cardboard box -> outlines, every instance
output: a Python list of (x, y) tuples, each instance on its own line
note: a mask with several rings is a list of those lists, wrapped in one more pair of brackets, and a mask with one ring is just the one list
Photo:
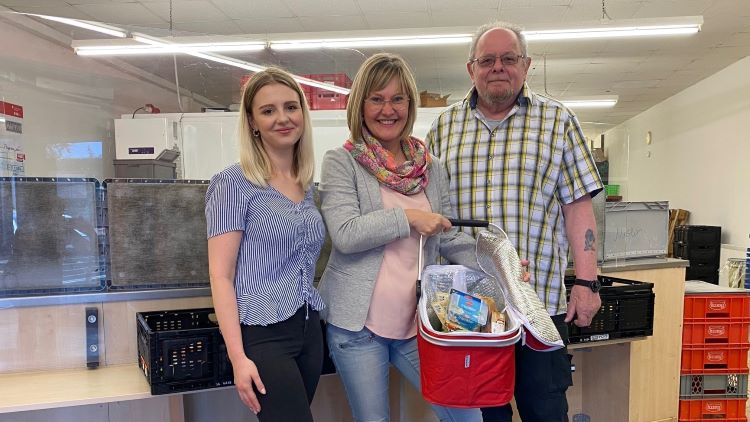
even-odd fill
[(450, 95), (441, 96), (440, 94), (427, 92), (428, 91), (421, 91), (420, 94), (420, 107), (443, 107), (447, 106), (447, 100)]

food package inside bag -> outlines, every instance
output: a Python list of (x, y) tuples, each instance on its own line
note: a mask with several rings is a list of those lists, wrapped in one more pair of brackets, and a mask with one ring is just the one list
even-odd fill
[(490, 314), (487, 303), (481, 299), (464, 292), (451, 288), (446, 318), (446, 322), (450, 323), (450, 326), (457, 326), (466, 331), (478, 331), (487, 324), (489, 314)]

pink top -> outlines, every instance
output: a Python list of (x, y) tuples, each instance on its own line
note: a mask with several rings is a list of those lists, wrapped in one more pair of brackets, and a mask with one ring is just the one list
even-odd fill
[[(386, 245), (382, 263), (376, 279), (365, 326), (379, 336), (392, 339), (407, 339), (416, 335), (416, 281), (418, 274), (418, 260), (419, 234), (412, 229), (410, 237), (396, 240)], [(409, 197), (382, 186), (380, 188), (384, 209), (398, 208), (407, 209), (416, 209), (431, 212), (431, 207), (424, 192)]]

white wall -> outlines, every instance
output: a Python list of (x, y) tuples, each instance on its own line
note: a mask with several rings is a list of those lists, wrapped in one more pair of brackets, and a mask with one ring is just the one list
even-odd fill
[[(727, 251), (737, 252), (750, 245), (750, 131), (750, 60), (749, 56), (655, 106), (606, 133), (605, 143), (610, 163), (610, 183), (620, 185), (626, 201), (670, 200), (670, 207), (690, 210), (689, 224), (722, 226), (722, 240)], [(646, 135), (649, 130), (652, 134), (652, 144), (646, 145)]]

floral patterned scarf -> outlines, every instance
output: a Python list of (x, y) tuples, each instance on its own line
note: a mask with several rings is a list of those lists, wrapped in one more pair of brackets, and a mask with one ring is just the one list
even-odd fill
[(366, 169), (382, 184), (404, 195), (413, 195), (422, 192), (428, 183), (428, 171), (432, 161), (423, 141), (411, 136), (405, 141), (401, 141), (401, 145), (407, 161), (397, 166), (392, 154), (383, 147), (377, 139), (364, 130), (362, 139), (354, 142), (347, 140), (343, 146), (353, 157), (356, 161)]

